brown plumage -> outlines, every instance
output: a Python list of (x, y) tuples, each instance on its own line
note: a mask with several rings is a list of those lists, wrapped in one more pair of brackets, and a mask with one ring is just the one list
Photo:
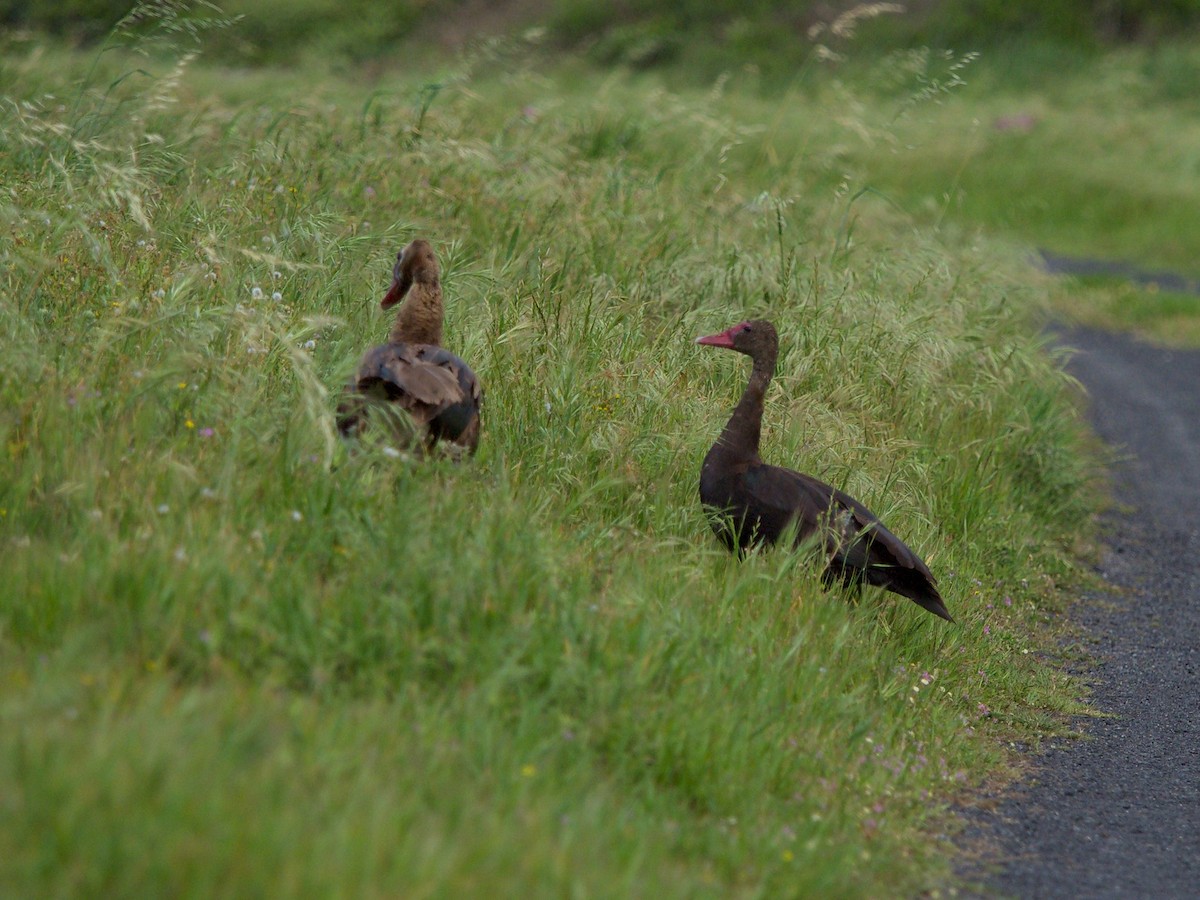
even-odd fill
[(843, 492), (809, 475), (764, 463), (758, 455), (764, 395), (775, 370), (778, 348), (777, 332), (769, 321), (747, 321), (719, 334), (699, 338), (696, 343), (732, 349), (750, 356), (753, 362), (751, 378), (726, 427), (705, 458), (700, 477), (700, 501), (710, 513), (713, 530), (732, 551), (740, 554), (753, 544), (775, 544), (790, 527), (795, 529), (795, 543), (820, 540), (828, 561), (823, 580), (827, 585), (838, 580), (857, 587), (864, 582), (905, 596), (932, 613), (953, 623), (926, 564), (861, 503)]
[(412, 241), (397, 256), (391, 285), (380, 306), (386, 310), (400, 303), (388, 342), (366, 351), (338, 409), (337, 426), (344, 437), (361, 435), (369, 418), (385, 419), (395, 438), (404, 446), (428, 450), (441, 441), (454, 453), (474, 452), (478, 445), (482, 391), (476, 375), (462, 359), (441, 347), (444, 312), (438, 262), (429, 242), (420, 239)]

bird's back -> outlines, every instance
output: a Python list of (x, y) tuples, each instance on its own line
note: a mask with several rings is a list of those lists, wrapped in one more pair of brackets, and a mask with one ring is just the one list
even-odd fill
[(338, 428), (346, 435), (359, 433), (365, 425), (367, 408), (373, 400), (404, 411), (418, 427), (425, 429), (430, 443), (440, 440), (449, 441), (473, 452), (478, 440), (478, 417), (482, 394), (477, 376), (463, 360), (444, 348), (431, 345), (390, 342), (372, 348), (364, 356), (339, 410)]

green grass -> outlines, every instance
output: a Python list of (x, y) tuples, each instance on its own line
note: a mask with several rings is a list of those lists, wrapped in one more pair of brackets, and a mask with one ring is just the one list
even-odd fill
[[(1004, 739), (1037, 740), (1075, 709), (1080, 686), (1044, 658), (1091, 502), (1070, 388), (1030, 324), (1045, 294), (1006, 245), (920, 224), (840, 181), (843, 147), (888, 130), (885, 108), (842, 104), (836, 94), (791, 98), (792, 116), (763, 117), (755, 95), (684, 92), (567, 65), (549, 74), (474, 56), (442, 71), (403, 69), (343, 80), (323, 70), (236, 72), (149, 58), (134, 78), (129, 57), (92, 58), (25, 43), (5, 48), (2, 116), (0, 314), (10, 340), (0, 361), (4, 477), (0, 482), (0, 893), (15, 896), (901, 895), (946, 883), (951, 804), (1005, 768)], [(781, 372), (768, 398), (764, 453), (850, 489), (927, 558), (960, 625), (950, 627), (902, 599), (870, 591), (857, 607), (822, 591), (812, 561), (781, 552), (734, 562), (712, 540), (695, 497), (699, 465), (745, 382), (743, 359), (694, 347), (691, 339), (751, 315), (770, 315), (782, 332)], [(405, 465), (371, 449), (350, 458), (333, 437), (335, 395), (361, 350), (386, 333), (377, 305), (396, 249), (416, 234), (431, 238), (443, 259), (449, 346), (471, 362), (487, 388), (482, 449), (471, 464)]]
[[(1033, 50), (1000, 59), (985, 57), (963, 73), (968, 87), (935, 106), (902, 113), (889, 140), (863, 139), (847, 150), (848, 169), (920, 223), (979, 230), (1022, 246), (1199, 277), (1196, 248), (1200, 247), (1200, 224), (1192, 213), (1200, 202), (1196, 176), (1200, 162), (1196, 109), (1200, 48), (1194, 44), (1111, 52), (1090, 61), (1067, 60), (1060, 72), (1049, 71)], [(1200, 337), (1200, 307), (1193, 298), (1137, 289), (1117, 281), (1099, 285), (1069, 280), (1053, 292), (1056, 313), (1101, 326), (1136, 331), (1159, 340), (1196, 344)], [(1024, 82), (1018, 75), (1025, 60), (1027, 70), (1045, 72), (1038, 82)]]
[[(743, 176), (740, 186), (748, 198), (758, 191), (801, 205), (841, 242), (852, 235), (858, 217), (894, 216), (949, 240), (1006, 243), (1014, 265), (1031, 264), (1038, 249), (1199, 277), (1200, 221), (1191, 213), (1200, 203), (1196, 177), (1200, 139), (1195, 122), (1199, 47), (1193, 44), (1113, 51), (1098, 57), (1045, 57), (1045, 48), (1035, 44), (1000, 55), (934, 52), (924, 49), (892, 53), (868, 64), (863, 53), (831, 69), (805, 67), (788, 88), (773, 87), (752, 73), (734, 69), (708, 99), (714, 117), (744, 125), (731, 139), (727, 154)], [(1111, 282), (1112, 295), (1069, 280), (1047, 292), (1054, 314), (1176, 342), (1195, 342), (1200, 312), (1188, 297), (1173, 299)], [(687, 93), (689, 73), (680, 69), (653, 77)], [(833, 204), (808, 204), (813, 195), (839, 198)]]

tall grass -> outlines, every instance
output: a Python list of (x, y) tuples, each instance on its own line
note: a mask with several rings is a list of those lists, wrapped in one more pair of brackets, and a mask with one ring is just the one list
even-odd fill
[[(169, 59), (135, 85), (109, 54), (76, 107), (60, 102), (86, 61), (37, 49), (5, 62), (15, 86), (3, 106), (3, 328), (12, 338), (0, 360), (5, 477), (0, 482), (0, 808), (0, 882), (6, 894), (207, 895), (881, 895), (926, 888), (945, 876), (947, 805), (1004, 762), (998, 736), (1034, 739), (1072, 706), (1077, 687), (1037, 655), (1088, 508), (1068, 384), (1027, 323), (1038, 294), (990, 245), (918, 229), (897, 213), (849, 204), (854, 186), (825, 191), (837, 153), (806, 155), (803, 128), (772, 148), (795, 160), (768, 194), (749, 160), (766, 151), (760, 123), (696, 95), (616, 78), (596, 89), (572, 75), (398, 72), (367, 85), (289, 71), (246, 82)], [(712, 541), (695, 497), (699, 463), (747, 377), (739, 358), (695, 351), (690, 339), (753, 313), (779, 325), (785, 353), (768, 401), (765, 454), (850, 489), (926, 556), (960, 625), (950, 628), (909, 603), (871, 591), (857, 607), (823, 591), (809, 562), (782, 552), (733, 562)], [(416, 234), (432, 239), (444, 264), (448, 346), (472, 362), (487, 387), (483, 444), (473, 463), (409, 465), (372, 450), (350, 456), (332, 439), (334, 395), (362, 349), (385, 332), (376, 304), (396, 248)], [(839, 112), (814, 100), (796, 121), (829, 119)]]

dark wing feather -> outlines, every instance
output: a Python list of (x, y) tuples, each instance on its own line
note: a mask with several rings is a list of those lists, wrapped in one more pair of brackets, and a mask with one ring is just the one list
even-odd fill
[(790, 523), (796, 522), (798, 543), (820, 534), (829, 558), (830, 573), (849, 581), (863, 581), (901, 594), (941, 617), (953, 622), (936, 588), (936, 580), (922, 559), (886, 527), (869, 509), (849, 495), (811, 476), (779, 467), (760, 464), (749, 467), (739, 481), (741, 501), (757, 520), (762, 539), (775, 542)]
[(483, 392), (477, 376), (461, 358), (440, 347), (423, 346), (420, 355), (421, 361), (453, 376), (458, 389), (456, 400), (442, 408), (430, 422), (431, 436), (452, 442), (474, 453), (478, 443)]
[(440, 347), (389, 342), (371, 349), (365, 354), (338, 410), (338, 425), (343, 434), (357, 433), (364, 426), (367, 398), (375, 397), (403, 410), (420, 426), (427, 426), (431, 442), (440, 439), (456, 442), (473, 451), (478, 439), (478, 415), (482, 394), (477, 377), (460, 358)]

